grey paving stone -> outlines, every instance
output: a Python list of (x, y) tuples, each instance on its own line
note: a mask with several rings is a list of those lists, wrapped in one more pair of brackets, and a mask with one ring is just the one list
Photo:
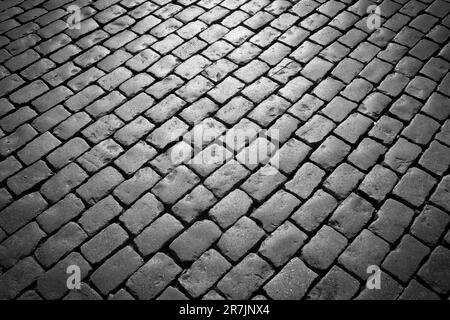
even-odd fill
[(111, 196), (108, 196), (91, 207), (80, 216), (79, 222), (83, 228), (88, 234), (92, 235), (102, 228), (115, 217), (120, 214), (122, 209), (118, 202)]
[(433, 246), (438, 242), (445, 230), (450, 221), (450, 219), (446, 213), (431, 205), (426, 205), (421, 212), (416, 218), (411, 226), (410, 232), (419, 239), (423, 241), (428, 245)]
[(319, 190), (314, 193), (312, 197), (300, 206), (298, 210), (292, 215), (292, 219), (301, 227), (305, 230), (309, 232), (316, 230), (322, 223), (330, 214), (338, 204), (336, 199), (331, 195), (322, 190)]
[(307, 299), (314, 300), (349, 300), (355, 295), (359, 288), (359, 282), (353, 277), (338, 266), (333, 266), (331, 269), (308, 294)]
[(192, 266), (181, 275), (178, 281), (193, 297), (198, 297), (204, 293), (224, 274), (231, 268), (231, 264), (215, 250), (211, 249), (204, 253), (197, 261), (192, 264)]
[(387, 273), (381, 272), (381, 281), (384, 285), (382, 286), (380, 290), (376, 290), (365, 288), (362, 291), (355, 299), (360, 300), (395, 300), (401, 292), (402, 288), (400, 284), (390, 276)]
[(34, 251), (40, 241), (46, 236), (44, 232), (40, 229), (38, 224), (35, 222), (31, 222), (8, 238), (1, 243), (0, 248), (0, 264), (5, 267), (9, 267), (13, 266), (21, 259), (25, 257)]
[(74, 194), (70, 193), (62, 199), (39, 215), (37, 218), (37, 220), (40, 225), (47, 233), (51, 233), (58, 229), (63, 225), (79, 215), (85, 208), (85, 206), (81, 200)]
[(434, 185), (436, 184), (436, 180), (431, 176), (423, 171), (417, 168), (410, 168), (406, 173), (401, 179), (392, 192), (416, 207), (422, 204), (425, 198), (429, 193)]
[(21, 227), (25, 225), (30, 221), (36, 217), (47, 207), (47, 203), (43, 197), (41, 196), (39, 192), (34, 192), (26, 195), (22, 197), (8, 206), (0, 212), (0, 225), (5, 231), (9, 233), (13, 233)]
[(174, 238), (183, 230), (183, 225), (176, 219), (172, 216), (168, 214), (165, 214), (160, 217), (154, 221), (137, 236), (134, 240), (140, 252), (145, 256), (147, 256), (158, 251), (160, 249)]
[(368, 278), (367, 268), (372, 265), (379, 265), (388, 252), (389, 250), (389, 244), (369, 231), (365, 229), (360, 233), (338, 258), (340, 264), (349, 271), (357, 275), (359, 278), (364, 280)]
[(136, 295), (141, 299), (146, 300), (153, 298), (158, 294), (181, 272), (181, 268), (169, 257), (162, 253), (157, 253), (146, 263), (133, 274), (129, 279), (126, 284), (130, 291)]
[(86, 234), (77, 223), (70, 222), (64, 226), (55, 234), (49, 238), (37, 249), (35, 254), (37, 259), (41, 263), (46, 267), (50, 266), (61, 258), (69, 252), (70, 252), (83, 242), (87, 238)]
[(163, 205), (152, 193), (147, 193), (138, 200), (127, 210), (119, 217), (120, 221), (124, 223), (125, 227), (134, 235), (138, 234), (150, 223), (165, 209)]
[(101, 261), (110, 254), (116, 249), (120, 246), (128, 239), (128, 234), (117, 224), (111, 224), (100, 232), (97, 235), (81, 246), (81, 251), (86, 258), (93, 264), (97, 263)]
[(239, 189), (236, 189), (228, 194), (212, 207), (209, 211), (209, 216), (220, 226), (224, 229), (228, 228), (242, 216), (246, 214), (250, 208), (252, 204), (252, 200), (246, 193)]
[[(368, 29), (367, 3), (347, 1), (193, 0), (101, 0), (83, 4), (81, 29), (67, 29), (65, 17), (69, 2), (8, 0), (0, 5), (0, 259), (0, 298), (25, 300), (56, 299), (74, 300), (299, 299), (448, 299), (447, 251), (450, 239), (450, 183), (449, 60), (450, 7), (443, 0), (380, 2), (382, 27)], [(382, 290), (370, 290), (364, 286), (368, 265), (381, 266)], [(66, 268), (71, 264), (81, 266), (81, 290), (68, 290)]]
[(261, 244), (259, 250), (260, 254), (270, 260), (274, 265), (279, 266), (283, 265), (287, 260), (291, 258), (304, 243), (307, 237), (303, 232), (298, 229), (295, 225), (288, 221), (286, 221), (266, 238)]
[(252, 220), (246, 217), (242, 217), (222, 235), (217, 244), (219, 249), (223, 255), (236, 262), (242, 257), (254, 246), (255, 246), (264, 235), (264, 231)]
[(302, 249), (302, 257), (307, 264), (316, 269), (325, 270), (328, 268), (344, 249), (347, 244), (347, 239), (341, 234), (336, 231), (332, 228), (324, 225), (316, 234)]
[(369, 221), (372, 216), (374, 209), (372, 205), (368, 201), (354, 193), (353, 193), (345, 199), (334, 212), (330, 219), (330, 224), (336, 229), (345, 235), (349, 238), (352, 238), (360, 232), (365, 224)]
[(210, 220), (202, 220), (195, 223), (178, 237), (170, 244), (170, 248), (180, 261), (194, 261), (221, 236), (221, 232), (218, 226)]
[(389, 193), (394, 186), (397, 180), (397, 177), (394, 172), (388, 169), (378, 165), (375, 165), (364, 179), (358, 189), (366, 193), (370, 197), (375, 200), (380, 201), (384, 200), (385, 196)]
[(313, 281), (318, 276), (314, 272), (307, 268), (307, 267), (299, 258), (294, 258), (275, 276), (264, 286), (264, 290), (271, 298), (281, 300), (298, 300), (303, 297)]
[[(253, 293), (261, 287), (261, 286), (274, 272), (270, 265), (258, 256), (258, 255), (251, 253), (244, 258), (241, 262), (230, 270), (220, 281), (217, 286), (220, 291), (227, 297), (233, 299), (249, 299)], [(242, 281), (242, 279), (246, 279), (246, 281)]]
[(446, 175), (448, 176), (443, 177), (436, 190), (433, 194), (431, 198), (431, 201), (436, 204), (443, 208), (448, 212), (450, 211), (450, 206), (449, 202), (450, 196), (449, 188), (450, 182), (450, 176)]
[(7, 299), (11, 299), (18, 295), (20, 292), (36, 280), (44, 271), (35, 260), (31, 257), (27, 257), (19, 262), (5, 273), (0, 276), (0, 281), (1, 285), (0, 296), (3, 300)]
[(251, 214), (251, 217), (259, 222), (264, 229), (268, 232), (272, 232), (274, 230), (285, 220), (290, 216), (293, 211), (300, 203), (298, 199), (290, 193), (283, 190), (280, 190), (272, 196), (262, 205)]
[(439, 293), (444, 294), (448, 294), (449, 289), (448, 272), (449, 270), (448, 265), (450, 261), (449, 250), (441, 246), (439, 246), (432, 252), (428, 260), (421, 268), (418, 273), (421, 278), (432, 288)]
[(126, 246), (111, 257), (99, 267), (92, 274), (90, 278), (93, 283), (103, 294), (107, 294), (116, 288), (139, 268), (143, 263), (142, 259), (130, 246)]
[(408, 235), (405, 235), (395, 250), (390, 252), (383, 263), (382, 267), (387, 271), (394, 275), (404, 283), (408, 281), (415, 272), (424, 258), (429, 252), (429, 248), (414, 238)]
[(408, 286), (405, 289), (401, 295), (400, 294), (399, 300), (439, 300), (439, 296), (435, 293), (422, 285), (418, 282), (414, 280), (412, 280)]
[(378, 211), (377, 214), (377, 219), (370, 224), (369, 229), (370, 230), (389, 242), (392, 243), (396, 242), (410, 224), (411, 220), (412, 220), (414, 215), (414, 211), (410, 208), (400, 202), (393, 199), (387, 199)]
[(313, 164), (311, 163), (306, 163), (297, 171), (293, 179), (286, 183), (286, 188), (290, 191), (296, 194), (304, 199), (308, 198), (314, 190), (320, 183), (325, 172)]

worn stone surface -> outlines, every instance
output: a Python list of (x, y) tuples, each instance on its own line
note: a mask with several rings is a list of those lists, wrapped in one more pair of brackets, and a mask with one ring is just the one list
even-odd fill
[[(0, 7), (0, 299), (65, 299), (69, 300), (188, 299), (449, 299), (450, 191), (450, 89), (449, 5), (443, 0), (397, 0), (372, 3), (380, 7), (380, 26), (368, 27), (367, 1), (325, 0), (100, 0), (96, 1), (4, 0)], [(82, 272), (81, 290), (68, 292), (65, 269), (71, 264), (78, 264)], [(381, 267), (382, 290), (368, 290), (364, 285), (369, 264)], [(67, 28), (69, 5), (81, 6), (82, 19), (79, 30)]]

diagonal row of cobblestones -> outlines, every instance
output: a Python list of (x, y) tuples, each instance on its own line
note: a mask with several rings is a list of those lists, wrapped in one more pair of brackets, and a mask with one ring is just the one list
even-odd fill
[[(2, 0), (0, 10), (0, 299), (449, 299), (450, 291), (450, 2), (446, 0), (385, 0), (378, 3), (382, 25), (372, 31), (367, 1), (339, 0)], [(82, 282), (80, 290), (67, 289), (67, 268), (72, 265), (80, 267)], [(381, 267), (381, 289), (367, 289), (368, 266)], [(70, 28), (73, 8), (81, 8), (81, 28)], [(248, 155), (257, 155), (257, 162), (248, 162)]]

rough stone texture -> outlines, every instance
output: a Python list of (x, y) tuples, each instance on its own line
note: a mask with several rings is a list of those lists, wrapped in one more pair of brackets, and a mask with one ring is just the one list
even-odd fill
[(377, 201), (382, 201), (385, 197), (391, 190), (394, 186), (397, 180), (397, 177), (394, 172), (388, 169), (376, 164), (364, 179), (360, 185), (359, 189), (365, 193), (371, 198)]
[(37, 279), (37, 291), (46, 299), (59, 299), (63, 297), (68, 290), (66, 282), (67, 280), (67, 273), (66, 273), (68, 266), (73, 265), (77, 265), (80, 269), (81, 275), (81, 280), (85, 279), (88, 273), (92, 272), (92, 269), (88, 262), (78, 253), (72, 253), (65, 258), (61, 260), (53, 267), (48, 270)]
[(37, 249), (35, 254), (37, 258), (44, 266), (48, 267), (57, 261), (67, 253), (71, 251), (75, 248), (87, 238), (86, 233), (76, 223), (70, 222), (60, 229), (57, 233), (50, 237)]
[(227, 297), (233, 299), (247, 299), (251, 297), (252, 293), (256, 291), (273, 273), (271, 266), (256, 254), (251, 253), (246, 257), (237, 265), (226, 274), (218, 284), (218, 289)]
[(317, 276), (314, 272), (307, 268), (307, 267), (299, 258), (294, 258), (275, 276), (263, 287), (265, 291), (272, 299), (289, 300), (298, 300), (303, 297), (306, 292), (313, 281)]
[(401, 285), (395, 280), (385, 272), (381, 272), (380, 280), (383, 285), (379, 290), (364, 288), (361, 292), (355, 299), (360, 300), (392, 300), (396, 299), (399, 295), (402, 289)]
[(136, 295), (141, 299), (146, 300), (153, 298), (158, 294), (181, 272), (181, 268), (169, 257), (162, 253), (158, 253), (131, 276), (126, 284), (130, 291)]
[(411, 276), (415, 273), (423, 258), (429, 253), (429, 249), (424, 245), (414, 238), (408, 235), (405, 235), (395, 250), (390, 252), (383, 263), (382, 267), (398, 278), (403, 282), (407, 282)]
[(86, 243), (81, 247), (81, 251), (86, 258), (92, 263), (97, 263), (102, 260), (117, 249), (120, 246), (128, 239), (127, 233), (117, 224), (111, 224)]
[(422, 267), (419, 271), (418, 274), (432, 289), (441, 294), (448, 295), (450, 288), (449, 274), (450, 254), (450, 250), (441, 246), (439, 246), (433, 251), (428, 260)]
[(262, 205), (250, 215), (252, 218), (261, 223), (262, 227), (268, 232), (272, 231), (281, 224), (284, 220), (288, 218), (293, 211), (301, 202), (291, 194), (282, 190), (276, 193)]
[(282, 266), (287, 260), (293, 256), (304, 243), (307, 237), (305, 234), (296, 227), (291, 222), (287, 221), (268, 236), (261, 244), (259, 251), (259, 253), (271, 261), (276, 266)]
[(363, 230), (360, 235), (353, 240), (353, 241), (340, 256), (338, 260), (340, 264), (342, 264), (344, 268), (365, 280), (368, 276), (367, 272), (367, 267), (371, 265), (379, 265), (389, 250), (389, 245), (383, 240), (367, 230)]
[(221, 232), (218, 226), (209, 220), (203, 220), (195, 223), (188, 229), (171, 243), (170, 248), (180, 261), (193, 261), (197, 258), (213, 244), (220, 236)]
[(316, 234), (302, 249), (302, 257), (307, 264), (319, 270), (325, 270), (331, 265), (347, 244), (347, 239), (332, 228), (324, 225)]
[(444, 212), (435, 207), (430, 205), (426, 205), (423, 209), (421, 213), (417, 216), (413, 223), (411, 227), (411, 233), (418, 238), (430, 246), (434, 246), (439, 240), (444, 233), (447, 228), (447, 226), (450, 222), (450, 217)]
[(377, 218), (370, 224), (369, 229), (389, 242), (393, 243), (404, 233), (406, 228), (409, 226), (412, 219), (414, 215), (414, 211), (412, 209), (397, 201), (392, 199), (388, 199), (377, 212)]
[(339, 267), (334, 265), (331, 269), (308, 294), (307, 299), (314, 300), (348, 300), (352, 298), (358, 290), (360, 285), (358, 281), (352, 276)]
[(243, 217), (239, 220), (222, 235), (217, 244), (218, 247), (222, 254), (227, 257), (233, 261), (237, 261), (249, 251), (264, 235), (264, 231), (256, 225), (257, 224), (247, 217)]
[(198, 297), (204, 293), (226, 272), (231, 268), (231, 264), (215, 250), (211, 249), (203, 254), (197, 261), (192, 264), (191, 268), (185, 271), (180, 277), (178, 281), (193, 297)]
[(143, 261), (141, 257), (129, 246), (127, 246), (119, 251), (103, 263), (91, 276), (92, 281), (103, 294), (106, 294), (110, 292), (129, 277), (142, 265)]
[(235, 222), (242, 216), (246, 214), (250, 208), (252, 201), (250, 197), (244, 192), (239, 189), (236, 189), (224, 197), (214, 207), (209, 210), (209, 216), (220, 226), (225, 229), (232, 225)]
[(176, 219), (172, 216), (168, 214), (164, 214), (164, 215), (152, 222), (148, 227), (144, 229), (140, 235), (136, 237), (135, 242), (140, 252), (145, 256), (149, 255), (157, 251), (178, 234), (183, 228), (182, 224)]
[(362, 229), (365, 224), (369, 221), (372, 216), (374, 209), (372, 205), (366, 200), (356, 194), (352, 194), (344, 200), (334, 212), (330, 219), (329, 223), (337, 230), (342, 233), (349, 238), (351, 238), (358, 234)]
[(436, 180), (432, 176), (421, 170), (416, 168), (409, 169), (396, 186), (392, 192), (397, 195), (409, 203), (414, 206), (418, 206), (422, 204), (434, 185), (436, 184)]
[[(332, 0), (100, 0), (96, 1), (6, 0), (0, 3), (0, 299), (122, 299), (449, 299), (448, 251), (450, 243), (450, 51), (448, 34), (450, 13), (447, 0), (399, 0), (379, 2), (382, 25), (369, 30), (365, 1)], [(363, 284), (368, 264), (382, 267), (383, 290), (368, 290)], [(77, 263), (82, 269), (81, 291), (67, 291), (65, 267)], [(81, 30), (67, 29), (67, 7), (72, 4), (82, 7)]]

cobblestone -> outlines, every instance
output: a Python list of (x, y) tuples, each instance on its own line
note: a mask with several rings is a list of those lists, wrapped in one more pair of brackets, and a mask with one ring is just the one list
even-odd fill
[(319, 282), (310, 292), (307, 298), (313, 300), (349, 300), (355, 295), (358, 290), (359, 286), (359, 282), (354, 278), (338, 266), (333, 266), (332, 268)]
[(292, 216), (292, 219), (301, 227), (306, 230), (310, 232), (316, 230), (334, 209), (337, 205), (337, 201), (334, 197), (322, 190), (318, 190), (311, 198), (302, 205), (300, 207)]
[(155, 198), (154, 194), (148, 193), (138, 200), (127, 210), (120, 216), (120, 221), (122, 221), (125, 225), (128, 230), (135, 235), (138, 234), (162, 212), (164, 208), (163, 204)]
[(391, 243), (393, 243), (403, 234), (405, 229), (409, 226), (414, 214), (414, 211), (400, 202), (392, 199), (387, 199), (377, 213), (377, 219), (369, 225), (369, 229)]
[(31, 256), (22, 260), (9, 270), (5, 273), (1, 275), (0, 282), (2, 286), (2, 290), (0, 292), (0, 296), (3, 300), (6, 299), (11, 299), (18, 295), (21, 291), (32, 283), (42, 274), (43, 270)]
[(399, 138), (395, 144), (389, 150), (384, 157), (384, 162), (391, 168), (396, 171), (400, 173), (405, 173), (414, 160), (418, 157), (422, 150), (418, 145), (414, 144), (403, 138)]
[(297, 300), (302, 298), (313, 281), (317, 276), (314, 272), (307, 268), (305, 264), (299, 258), (294, 258), (275, 276), (264, 286), (264, 289), (271, 298), (282, 300)]
[(237, 261), (243, 256), (261, 239), (264, 234), (263, 230), (257, 226), (255, 222), (245, 217), (242, 217), (230, 228), (222, 235), (217, 244), (218, 247), (223, 255), (227, 257), (233, 261)]
[(421, 170), (416, 168), (410, 168), (406, 173), (394, 189), (394, 194), (398, 195), (403, 199), (415, 206), (422, 204), (425, 198), (429, 193), (431, 189), (437, 181), (433, 177)]
[(146, 256), (155, 252), (156, 252), (163, 246), (176, 236), (183, 228), (182, 224), (175, 218), (168, 214), (165, 214), (159, 218), (152, 223), (136, 238), (135, 242), (139, 250), (142, 254)]
[(330, 219), (331, 225), (349, 238), (353, 237), (360, 232), (365, 224), (369, 221), (372, 216), (374, 209), (372, 205), (367, 201), (361, 197), (356, 194), (352, 193), (343, 201), (335, 211)]
[(445, 230), (450, 221), (448, 215), (444, 212), (435, 207), (430, 205), (426, 205), (420, 214), (416, 218), (413, 223), (411, 227), (411, 233), (419, 239), (423, 241), (427, 244), (431, 246), (435, 245), (439, 240), (441, 236)]
[(382, 272), (380, 277), (385, 285), (379, 290), (371, 290), (366, 288), (354, 299), (363, 300), (393, 300), (397, 298), (401, 291), (401, 285), (389, 275), (383, 272)]
[(366, 272), (367, 266), (374, 265), (378, 265), (389, 251), (389, 245), (383, 240), (367, 230), (363, 230), (353, 241), (340, 256), (338, 260), (347, 270), (357, 275), (359, 278), (366, 279), (368, 275)]
[(385, 197), (391, 190), (394, 186), (397, 180), (397, 177), (394, 172), (390, 171), (390, 170), (376, 164), (364, 179), (360, 185), (359, 189), (366, 193), (371, 198), (378, 201), (382, 201)]
[(63, 225), (79, 215), (85, 207), (82, 201), (77, 197), (73, 194), (70, 194), (49, 208), (37, 217), (37, 220), (41, 226), (46, 232), (51, 233), (59, 228)]
[(50, 169), (46, 165), (43, 161), (39, 161), (34, 164), (26, 168), (13, 176), (7, 180), (7, 184), (9, 188), (17, 195), (18, 195), (30, 189), (40, 182), (48, 178), (52, 173)]
[(203, 220), (195, 223), (188, 229), (171, 243), (170, 248), (175, 254), (180, 261), (193, 261), (197, 258), (219, 238), (221, 234), (219, 227), (209, 220)]
[(12, 233), (20, 228), (26, 224), (41, 213), (46, 207), (47, 203), (44, 199), (39, 192), (34, 192), (26, 195), (22, 197), (18, 200), (12, 203), (0, 212), (0, 225), (7, 233)]
[(226, 274), (218, 284), (218, 289), (225, 294), (226, 297), (233, 299), (247, 299), (251, 297), (252, 293), (256, 291), (273, 273), (273, 270), (270, 265), (257, 255), (252, 253), (247, 256), (237, 265)]
[[(65, 299), (69, 300), (188, 299), (448, 299), (450, 184), (450, 89), (449, 5), (443, 0), (397, 0), (380, 2), (381, 24), (369, 30), (363, 1), (257, 0), (122, 0), (76, 1), (82, 12), (81, 30), (67, 29), (69, 0), (11, 0), (0, 4), (0, 299)], [(382, 290), (368, 290), (363, 284), (370, 264), (381, 266)], [(81, 290), (68, 292), (66, 268), (73, 263), (81, 267)]]
[(422, 267), (419, 271), (419, 276), (428, 284), (435, 290), (439, 293), (443, 294), (447, 294), (449, 290), (450, 286), (448, 279), (448, 267), (450, 255), (449, 254), (449, 250), (441, 246), (439, 246), (432, 252), (429, 260)]
[(427, 247), (414, 238), (408, 235), (405, 235), (395, 250), (390, 252), (383, 263), (382, 267), (398, 278), (403, 282), (407, 282), (412, 275), (414, 274), (423, 258), (428, 254), (429, 250)]
[(193, 297), (198, 297), (205, 293), (209, 288), (213, 286), (216, 281), (231, 268), (231, 264), (215, 250), (211, 249), (203, 254), (197, 261), (192, 264), (191, 268), (185, 271), (180, 277), (178, 281)]
[(324, 175), (324, 171), (314, 165), (310, 163), (306, 163), (299, 169), (294, 177), (294, 179), (286, 183), (286, 188), (296, 194), (305, 199), (309, 197), (309, 196), (313, 191), (319, 184), (321, 180)]
[(448, 212), (450, 207), (448, 201), (450, 197), (449, 189), (450, 183), (450, 177), (448, 176), (444, 176), (446, 177), (443, 177), (436, 190), (433, 194), (431, 198), (431, 201), (436, 204), (440, 206), (446, 210)]
[(45, 238), (45, 233), (41, 230), (36, 222), (32, 222), (24, 227), (1, 243), (0, 248), (0, 264), (4, 267), (10, 267), (16, 264), (20, 259), (29, 255), (37, 246), (41, 239)]
[(83, 214), (79, 220), (79, 222), (83, 228), (89, 234), (93, 234), (104, 227), (107, 223), (120, 213), (121, 209), (119, 203), (111, 196), (109, 196), (104, 199), (100, 201), (83, 213)]
[(49, 238), (37, 249), (35, 254), (39, 262), (41, 262), (44, 266), (48, 267), (57, 261), (67, 253), (71, 251), (75, 248), (87, 238), (87, 236), (83, 230), (75, 223), (70, 222), (64, 226), (55, 234)]
[(414, 280), (412, 280), (408, 286), (399, 297), (400, 300), (439, 300), (439, 296), (432, 291), (428, 289), (418, 282)]
[(181, 268), (168, 256), (162, 253), (158, 253), (131, 276), (127, 282), (127, 286), (131, 292), (138, 296), (141, 299), (147, 300), (152, 298), (159, 294), (181, 271)]
[(108, 293), (115, 289), (118, 285), (134, 273), (143, 263), (142, 259), (130, 246), (126, 246), (115, 254), (99, 267), (91, 276), (92, 281), (99, 290), (104, 294)]
[(317, 269), (322, 270), (328, 269), (328, 268), (347, 245), (347, 239), (332, 228), (324, 225), (317, 233), (302, 249), (302, 256), (309, 265)]
[(282, 265), (295, 254), (305, 241), (307, 237), (303, 232), (298, 229), (295, 225), (288, 221), (286, 221), (266, 238), (261, 244), (259, 251), (262, 255), (271, 261), (274, 265), (278, 267)]

